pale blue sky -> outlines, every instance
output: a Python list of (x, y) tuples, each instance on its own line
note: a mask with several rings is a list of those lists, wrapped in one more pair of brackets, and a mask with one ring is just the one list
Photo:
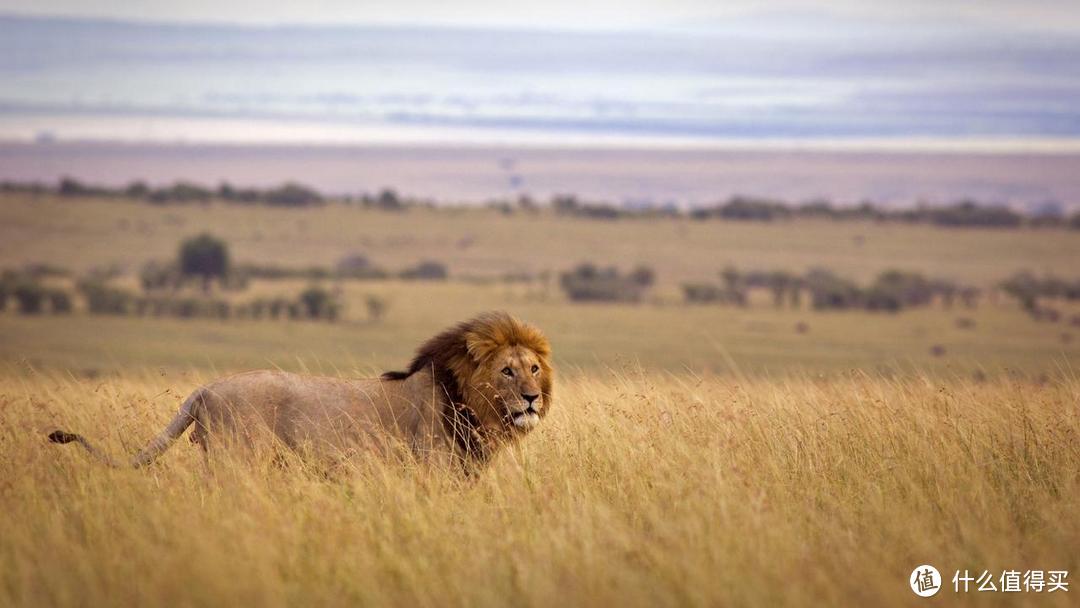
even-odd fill
[(443, 24), (448, 25), (618, 29), (622, 28), (695, 26), (747, 15), (825, 14), (862, 20), (915, 21), (946, 21), (965, 20), (1010, 28), (1065, 30), (1080, 30), (1080, 1), (1067, 0), (906, 0), (898, 2), (872, 2), (864, 0), (830, 0), (823, 2), (781, 0), (549, 0), (511, 3), (504, 0), (393, 0), (294, 0), (271, 2), (244, 0), (221, 1), (217, 0), (90, 0), (0, 0), (0, 12), (40, 15), (101, 17), (158, 21), (206, 21), (259, 24), (338, 23), (371, 24)]
[(853, 2), (650, 0), (549, 0), (524, 4), (492, 0), (361, 2), (310, 0), (305, 2), (73, 0), (0, 0), (0, 139), (81, 138), (349, 141), (433, 139), (463, 141), (619, 141), (708, 144), (724, 141), (886, 141), (893, 145), (1049, 146), (1080, 145), (1080, 0)]

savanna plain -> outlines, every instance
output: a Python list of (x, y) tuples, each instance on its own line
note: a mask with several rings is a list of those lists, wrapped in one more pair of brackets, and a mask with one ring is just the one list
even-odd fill
[[(156, 206), (121, 200), (5, 195), (0, 200), (0, 267), (49, 264), (77, 276), (110, 267), (116, 284), (136, 287), (140, 265), (174, 256), (180, 240), (207, 231), (227, 242), (233, 261), (299, 267), (333, 264), (356, 253), (392, 270), (435, 259), (450, 271), (447, 280), (351, 280), (332, 285), (345, 305), (337, 322), (93, 315), (79, 308), (66, 315), (20, 315), (8, 306), (0, 321), (0, 606), (439, 605), (906, 605), (919, 603), (1074, 605), (1077, 592), (953, 593), (955, 571), (1079, 570), (1080, 551), (1080, 329), (1069, 322), (1080, 309), (1058, 302), (1060, 321), (1037, 321), (994, 286), (1019, 269), (1080, 280), (1080, 233), (1061, 229), (953, 229), (856, 221), (796, 220), (764, 223), (655, 217), (608, 221), (486, 209), (384, 211), (338, 204), (300, 210), (214, 204)], [(221, 374), (261, 367), (352, 377), (401, 368), (420, 341), (450, 324), (489, 309), (504, 309), (546, 330), (558, 373), (552, 411), (538, 429), (471, 480), (402, 463), (358, 462), (331, 476), (296, 459), (255, 461), (216, 456), (208, 470), (198, 449), (181, 440), (153, 466), (137, 470), (104, 469), (76, 449), (49, 445), (44, 435), (58, 427), (82, 433), (113, 454), (131, 454), (160, 430), (192, 388)], [(748, 306), (685, 303), (679, 287), (687, 281), (713, 281), (727, 267), (800, 272), (818, 265), (860, 282), (893, 268), (964, 282), (985, 293), (974, 308), (936, 304), (893, 313), (774, 306), (768, 293), (751, 292)], [(638, 303), (572, 303), (559, 289), (558, 274), (584, 262), (627, 269), (643, 263), (655, 270), (655, 284)], [(934, 564), (946, 580), (938, 596), (922, 601), (908, 588), (911, 571), (918, 564)], [(252, 282), (244, 296), (302, 291), (308, 278)], [(382, 304), (378, 316), (365, 307), (373, 296)]]

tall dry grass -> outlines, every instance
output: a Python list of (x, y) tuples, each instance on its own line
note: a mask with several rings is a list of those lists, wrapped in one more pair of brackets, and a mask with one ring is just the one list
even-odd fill
[[(95, 381), (11, 372), (0, 385), (0, 606), (168, 605), (172, 606), (277, 605), (842, 605), (910, 604), (917, 601), (906, 581), (914, 565), (933, 563), (949, 580), (954, 570), (1065, 569), (1076, 575), (1080, 552), (1080, 379), (1065, 376), (1042, 386), (1008, 379), (988, 384), (853, 376), (756, 380), (613, 371), (589, 377), (580, 374), (561, 380), (557, 406), (541, 428), (472, 483), (370, 462), (332, 480), (304, 467), (220, 460), (208, 475), (197, 449), (181, 441), (157, 465), (144, 470), (110, 470), (94, 464), (77, 448), (47, 445), (42, 434), (58, 425), (83, 432), (114, 452), (133, 451), (170, 417), (178, 399), (196, 383), (135, 374)], [(1080, 589), (1064, 594), (1012, 597), (1039, 605), (1067, 605)], [(936, 600), (986, 601), (985, 594), (953, 595), (950, 583)]]

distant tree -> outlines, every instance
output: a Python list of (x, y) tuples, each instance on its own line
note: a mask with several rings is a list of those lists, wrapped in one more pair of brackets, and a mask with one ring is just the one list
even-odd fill
[(124, 195), (130, 198), (141, 199), (146, 198), (150, 195), (151, 190), (147, 183), (143, 181), (133, 181), (124, 190)]
[(403, 270), (400, 274), (400, 278), (408, 280), (445, 280), (448, 276), (448, 270), (444, 264), (429, 260), (420, 262), (417, 266)]
[(70, 295), (66, 291), (58, 289), (54, 289), (47, 292), (47, 296), (52, 314), (68, 314), (72, 312), (72, 303)]
[(208, 291), (211, 281), (216, 278), (223, 279), (229, 270), (229, 256), (227, 246), (224, 241), (211, 236), (208, 232), (184, 241), (181, 245), (179, 254), (180, 272), (186, 276), (195, 276), (202, 279), (204, 290)]
[(967, 286), (961, 288), (959, 292), (960, 299), (966, 308), (973, 309), (977, 307), (981, 291), (980, 289), (976, 287)]
[(565, 272), (560, 275), (560, 285), (568, 298), (574, 301), (638, 302), (649, 285), (645, 272), (634, 272), (622, 274), (614, 267), (600, 268), (585, 262), (569, 272)]
[(321, 195), (316, 191), (310, 188), (297, 183), (289, 182), (277, 188), (272, 189), (265, 192), (264, 197), (266, 204), (282, 206), (307, 206), (321, 203), (323, 200)]
[(576, 213), (579, 209), (580, 205), (576, 197), (572, 195), (555, 195), (551, 201), (551, 206), (555, 213), (571, 215)]
[(353, 253), (345, 256), (339, 259), (335, 267), (335, 275), (341, 278), (364, 279), (377, 279), (386, 278), (387, 272), (375, 266), (367, 256), (357, 253)]
[(383, 189), (374, 201), (375, 206), (381, 210), (392, 211), (399, 211), (403, 209), (404, 205), (397, 194), (393, 189)]
[(932, 300), (934, 293), (934, 284), (918, 273), (901, 271), (897, 270), (887, 270), (878, 276), (867, 292), (866, 304), (868, 308), (895, 311), (905, 307), (926, 305)]
[(128, 313), (135, 299), (134, 295), (125, 290), (108, 285), (107, 282), (94, 278), (81, 280), (77, 287), (86, 300), (88, 311), (93, 314), (123, 315)]
[(1025, 271), (1017, 273), (999, 284), (1004, 292), (1013, 297), (1018, 301), (1021, 307), (1025, 312), (1032, 313), (1038, 309), (1039, 285), (1038, 279), (1030, 273)]
[(295, 318), (302, 316), (311, 319), (323, 319), (331, 321), (335, 321), (339, 315), (340, 309), (337, 299), (331, 291), (318, 286), (311, 286), (300, 294), (298, 311), (294, 311), (290, 305), (289, 318)]
[(856, 307), (862, 304), (863, 293), (859, 286), (852, 282), (842, 278), (825, 269), (814, 269), (807, 273), (804, 280), (811, 297), (811, 304), (816, 309), (844, 309)]
[(60, 180), (57, 191), (60, 196), (82, 196), (90, 193), (90, 189), (77, 180), (73, 178), (65, 176)]
[(989, 227), (1019, 227), (1023, 222), (1025, 217), (1003, 206), (980, 205), (973, 201), (962, 201), (953, 205), (945, 207), (938, 207), (922, 210), (933, 224), (951, 227), (970, 227), (974, 226)]
[(237, 188), (233, 186), (228, 182), (223, 182), (218, 186), (217, 195), (221, 200), (231, 203), (246, 203), (244, 204), (256, 203), (259, 201), (261, 194), (258, 190), (251, 188)]
[(738, 270), (732, 266), (727, 266), (720, 272), (720, 276), (724, 283), (725, 288), (729, 291), (735, 291), (739, 289), (741, 276)]
[(210, 190), (195, 183), (181, 181), (175, 183), (171, 187), (154, 190), (150, 195), (148, 201), (155, 203), (182, 203), (201, 202), (205, 203), (210, 201), (214, 193)]
[(784, 271), (777, 271), (770, 274), (768, 278), (768, 285), (773, 295), (774, 305), (779, 308), (783, 306), (786, 294), (793, 289), (797, 289), (796, 281), (796, 277)]
[(16, 284), (13, 291), (18, 310), (21, 314), (30, 315), (36, 315), (43, 312), (44, 306), (48, 293), (41, 285), (34, 281), (28, 280), (23, 280)]
[(791, 215), (791, 209), (786, 206), (782, 202), (755, 198), (737, 196), (732, 198), (726, 203), (716, 208), (716, 214), (725, 219), (738, 220), (769, 221), (776, 219), (785, 218)]
[(644, 288), (652, 286), (655, 282), (655, 271), (647, 266), (641, 265), (632, 270), (629, 276), (630, 280), (636, 284)]

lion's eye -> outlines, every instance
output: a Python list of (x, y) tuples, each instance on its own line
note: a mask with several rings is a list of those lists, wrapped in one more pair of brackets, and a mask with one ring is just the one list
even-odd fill
[(534, 364), (531, 369), (532, 373), (536, 374), (539, 370), (539, 366), (535, 364)]
[(509, 367), (505, 367), (501, 370), (503, 374), (508, 377), (512, 377), (513, 376), (513, 372), (511, 368)]

